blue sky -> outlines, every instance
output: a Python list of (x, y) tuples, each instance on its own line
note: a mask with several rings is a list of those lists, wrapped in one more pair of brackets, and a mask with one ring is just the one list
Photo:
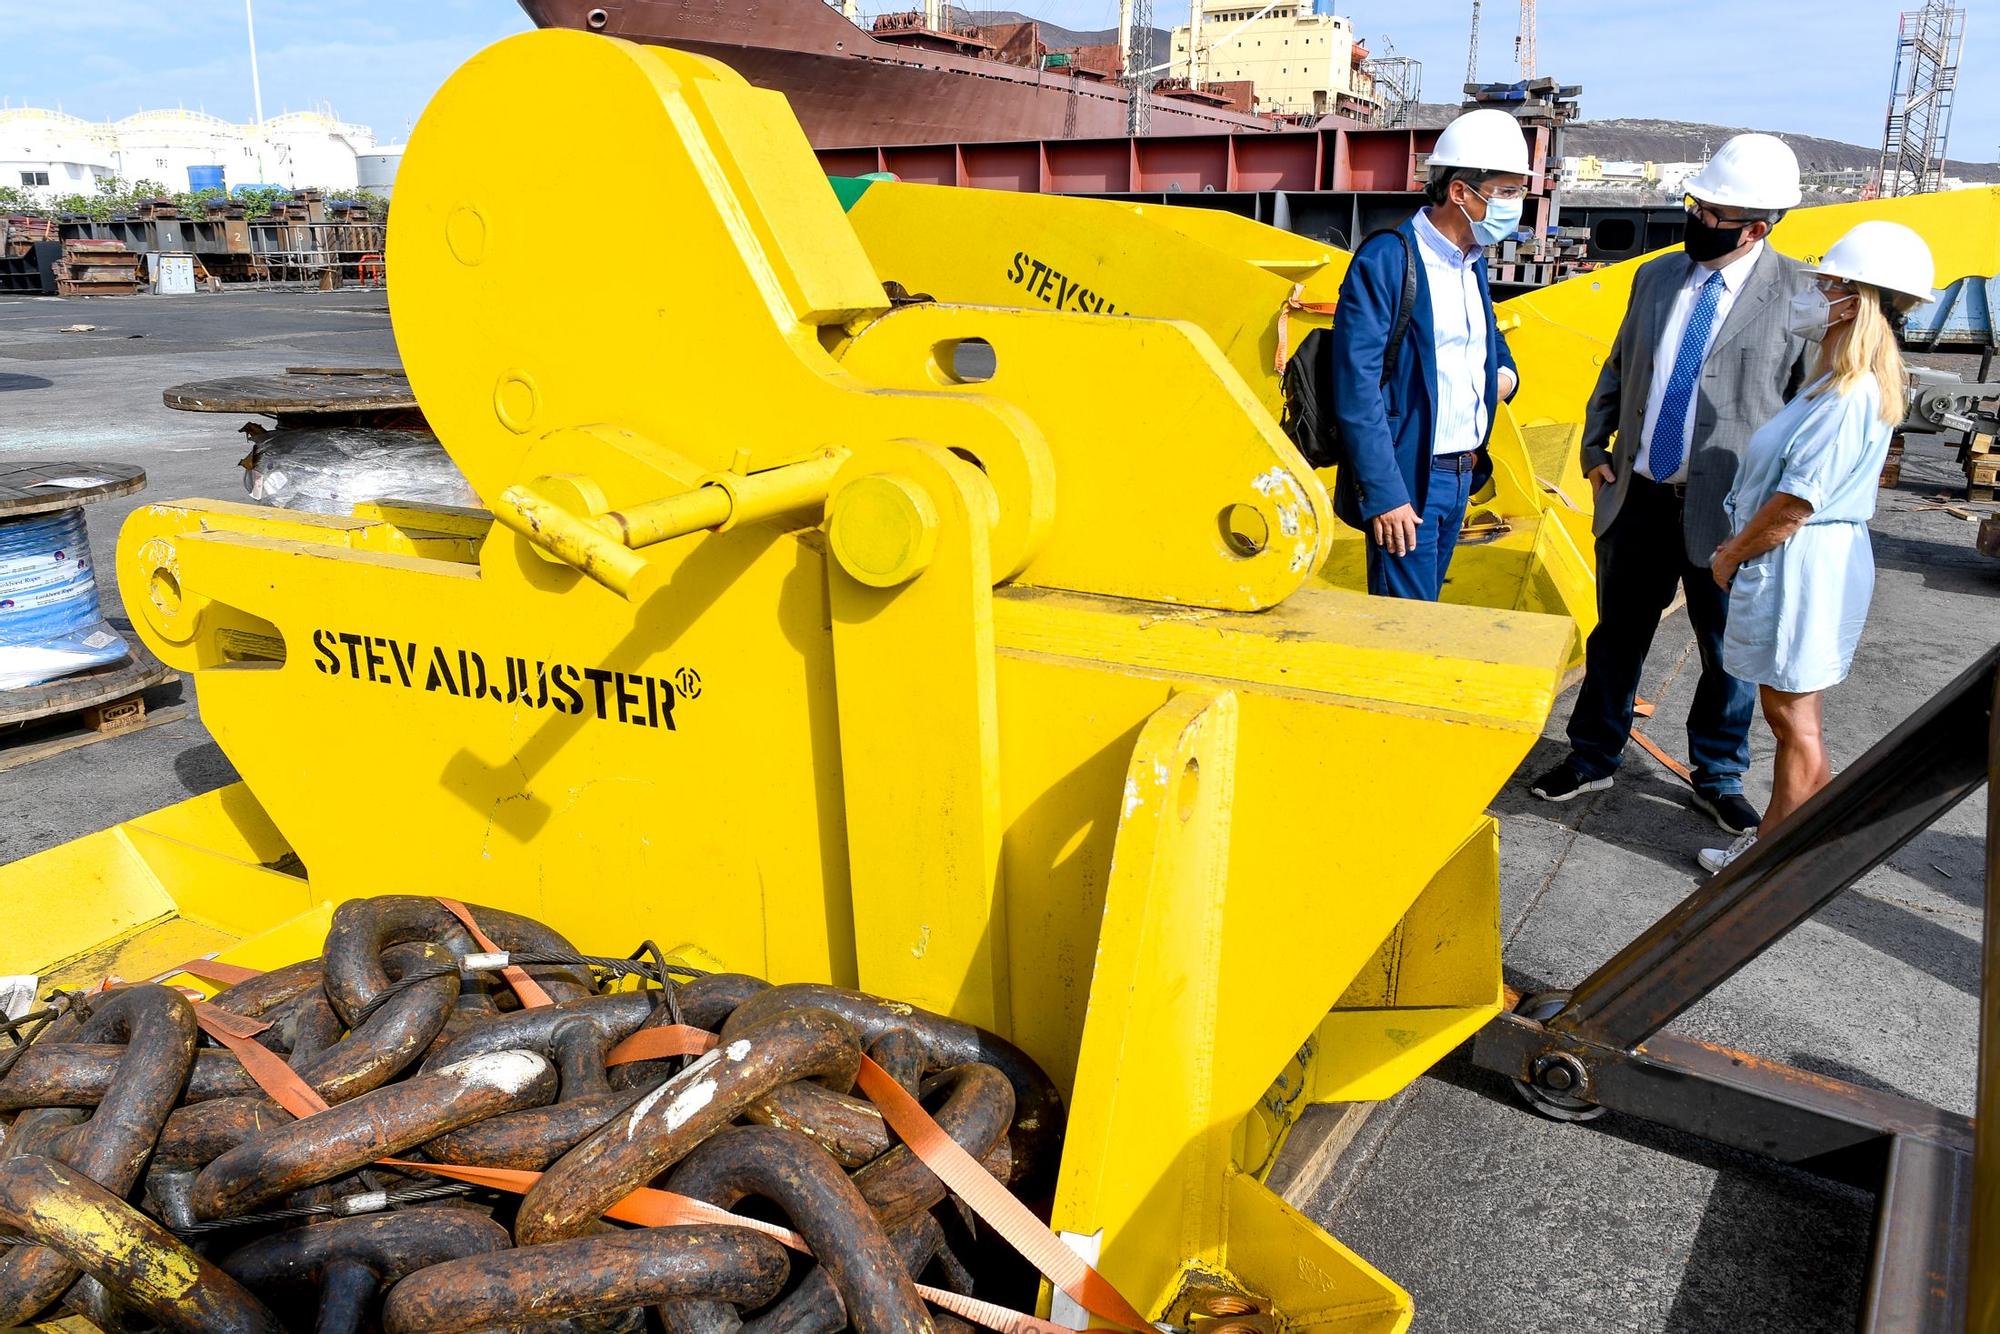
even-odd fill
[[(1585, 89), (1583, 107), (1591, 118), (1643, 116), (1812, 133), (1869, 145), (1878, 143), (1887, 102), (1897, 12), (1907, 0), (1539, 0), (1541, 68)], [(0, 95), (12, 104), (55, 105), (88, 118), (117, 117), (141, 109), (186, 104), (238, 121), (251, 118), (242, 8), (235, 0), (87, 0), (0, 0)], [(402, 139), (430, 93), (460, 61), (483, 45), (528, 26), (513, 0), (255, 0), (265, 114), (331, 103), (338, 115), (372, 126), (383, 143)], [(1446, 100), (1464, 71), (1469, 0), (1342, 0), (1358, 31), (1379, 49), (1381, 36), (1425, 64), (1427, 100)], [(1968, 57), (1958, 91), (1951, 145), (1953, 156), (1987, 162), (2000, 155), (2000, 79), (1978, 73), (2000, 65), (2000, 0), (1969, 0)], [(1518, 7), (1514, 0), (1486, 0), (1481, 74), (1507, 78)], [(1116, 0), (1010, 0), (1039, 17), (1080, 29), (1115, 24)], [(1171, 0), (1154, 0), (1161, 27), (1184, 19)], [(888, 8), (888, 0), (863, 0), (864, 9)]]

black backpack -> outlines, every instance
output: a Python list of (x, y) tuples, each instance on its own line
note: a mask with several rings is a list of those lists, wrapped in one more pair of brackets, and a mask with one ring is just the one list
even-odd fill
[[(1339, 467), (1346, 459), (1338, 418), (1334, 412), (1333, 345), (1331, 329), (1316, 329), (1308, 333), (1285, 366), (1281, 426), (1313, 468)], [(1405, 253), (1404, 279), (1396, 317), (1385, 351), (1381, 382), (1385, 385), (1395, 373), (1403, 340), (1412, 319), (1417, 292), (1416, 255), (1408, 237), (1395, 229), (1381, 229), (1364, 238), (1362, 247), (1377, 236), (1396, 235)]]

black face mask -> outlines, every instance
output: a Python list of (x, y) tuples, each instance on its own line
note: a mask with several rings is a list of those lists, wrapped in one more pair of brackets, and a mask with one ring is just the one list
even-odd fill
[(1689, 214), (1683, 241), (1685, 251), (1693, 261), (1702, 262), (1713, 260), (1734, 250), (1740, 245), (1743, 234), (1752, 223), (1744, 222), (1728, 228), (1710, 226), (1697, 216)]

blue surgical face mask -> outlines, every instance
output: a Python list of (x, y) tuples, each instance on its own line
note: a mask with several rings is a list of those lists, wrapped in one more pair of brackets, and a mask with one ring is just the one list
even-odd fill
[(1460, 207), (1475, 237), (1482, 246), (1491, 246), (1509, 238), (1517, 232), (1523, 213), (1524, 199), (1498, 199), (1486, 197), (1486, 211), (1483, 218), (1474, 221), (1462, 205)]

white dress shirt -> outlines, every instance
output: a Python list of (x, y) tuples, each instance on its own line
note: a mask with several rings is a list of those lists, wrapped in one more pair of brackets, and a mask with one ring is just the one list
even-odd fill
[(1433, 455), (1455, 454), (1477, 449), (1485, 438), (1490, 410), (1485, 400), (1487, 365), (1487, 316), (1475, 267), (1482, 255), (1480, 247), (1465, 251), (1439, 231), (1422, 209), (1415, 216), (1415, 228), (1428, 285), (1435, 344), (1438, 388), (1433, 446)]
[[(1652, 374), (1635, 465), (1638, 474), (1659, 482), (1678, 483), (1686, 480), (1696, 413), (1696, 401), (1691, 401), (1684, 417), (1681, 462), (1673, 474), (1664, 478), (1655, 477), (1650, 466), (1652, 439), (1684, 331), (1700, 288), (1716, 270), (1695, 263), (1673, 300), (1655, 348)], [(1733, 304), (1748, 279), (1765, 246), (1761, 239), (1745, 254), (1720, 269), (1724, 284), (1705, 356), (1714, 349)], [(1693, 398), (1699, 400), (1699, 376)]]

